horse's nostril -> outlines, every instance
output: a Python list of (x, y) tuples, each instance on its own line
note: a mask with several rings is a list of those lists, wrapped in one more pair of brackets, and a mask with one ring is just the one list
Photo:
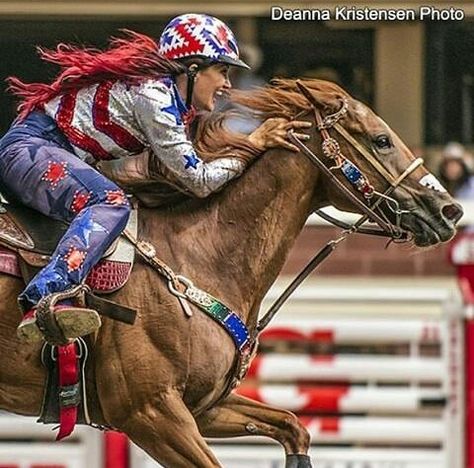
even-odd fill
[(442, 208), (442, 213), (447, 219), (456, 223), (460, 220), (463, 215), (463, 210), (461, 206), (457, 204), (449, 204), (451, 205), (447, 205)]

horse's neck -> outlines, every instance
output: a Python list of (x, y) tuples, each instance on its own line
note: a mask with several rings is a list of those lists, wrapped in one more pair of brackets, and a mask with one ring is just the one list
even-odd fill
[[(241, 178), (235, 181), (221, 194), (216, 196), (203, 217), (194, 215), (194, 229), (196, 242), (191, 246), (186, 246), (186, 265), (197, 284), (205, 287), (244, 315), (246, 320), (254, 323), (260, 302), (280, 271), (296, 237), (301, 230), (310, 211), (316, 174), (303, 156), (275, 151), (266, 155), (249, 168)], [(206, 226), (207, 236), (203, 239), (203, 226)]]

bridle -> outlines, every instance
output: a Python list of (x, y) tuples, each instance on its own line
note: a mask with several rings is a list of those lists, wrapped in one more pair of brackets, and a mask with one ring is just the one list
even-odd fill
[[(410, 234), (401, 228), (402, 215), (409, 212), (401, 209), (397, 200), (391, 196), (394, 191), (411, 174), (423, 164), (423, 158), (414, 159), (401, 174), (395, 177), (364, 147), (346, 131), (339, 122), (348, 113), (348, 100), (343, 96), (340, 109), (334, 113), (323, 117), (315, 99), (309, 90), (301, 81), (297, 80), (296, 84), (311, 106), (305, 113), (312, 112), (315, 118), (316, 128), (320, 133), (322, 140), (322, 153), (331, 165), (329, 165), (302, 142), (291, 130), (287, 136), (315, 166), (344, 194), (363, 215), (360, 219), (351, 225), (347, 225), (317, 209), (316, 214), (339, 227), (343, 227), (344, 231), (340, 237), (329, 242), (313, 258), (286, 289), (259, 321), (257, 327), (257, 332), (261, 332), (268, 324), (292, 293), (315, 268), (321, 264), (348, 235), (356, 232), (368, 234), (385, 236), (396, 242), (407, 242), (410, 238)], [(377, 191), (369, 179), (358, 166), (343, 155), (339, 144), (328, 132), (333, 129), (364, 157), (367, 162), (381, 175), (388, 185), (384, 192)], [(385, 204), (395, 215), (395, 223), (391, 222), (380, 208)], [(339, 170), (354, 190), (349, 189), (335, 174)], [(380, 229), (367, 228), (362, 225), (369, 220), (377, 224)]]
[[(311, 92), (301, 82), (297, 81), (298, 86), (302, 93), (311, 105), (309, 112), (314, 113), (316, 124), (316, 129), (320, 132), (322, 139), (322, 154), (332, 163), (330, 167), (290, 131), (289, 138), (313, 164), (329, 178), (330, 182), (336, 186), (364, 215), (361, 219), (356, 222), (351, 229), (356, 231), (363, 232), (362, 225), (369, 219), (377, 224), (382, 231), (371, 231), (372, 234), (384, 235), (398, 242), (406, 242), (409, 238), (409, 234), (401, 228), (401, 218), (407, 211), (401, 209), (397, 200), (390, 196), (397, 187), (423, 163), (423, 159), (419, 158), (413, 160), (400, 176), (395, 177), (363, 146), (355, 139), (347, 131), (339, 122), (346, 114), (348, 110), (348, 100), (343, 96), (340, 109), (333, 114), (323, 117)], [(329, 133), (329, 129), (333, 129), (361, 154), (364, 158), (382, 177), (388, 183), (388, 188), (383, 192), (376, 191), (369, 179), (356, 165), (343, 155), (339, 144)], [(395, 223), (390, 222), (381, 209), (381, 205), (385, 203), (395, 215)], [(336, 177), (336, 171), (340, 171), (354, 189), (352, 192)], [(353, 192), (357, 192), (362, 195), (362, 200)]]
[[(329, 164), (318, 156), (290, 131), (289, 138), (314, 165), (363, 213), (362, 217), (351, 226), (343, 224), (323, 212), (317, 214), (344, 229), (338, 238), (327, 243), (303, 269), (258, 322), (254, 336), (249, 339), (248, 333), (246, 338), (251, 345), (246, 354), (241, 356), (238, 367), (245, 373), (252, 356), (256, 349), (258, 334), (265, 328), (292, 293), (315, 268), (322, 263), (347, 236), (355, 232), (386, 236), (398, 242), (406, 242), (410, 237), (401, 227), (401, 216), (408, 212), (401, 209), (397, 201), (391, 195), (396, 188), (424, 162), (421, 158), (415, 159), (399, 176), (394, 177), (357, 141), (338, 123), (348, 112), (348, 101), (343, 97), (341, 107), (337, 112), (323, 117), (312, 94), (300, 81), (296, 81), (299, 88), (311, 105), (308, 112), (314, 113), (316, 128), (322, 136), (322, 152)], [(186, 301), (191, 302), (206, 310), (218, 300), (194, 286), (190, 280), (174, 273), (172, 269), (157, 257), (155, 248), (148, 241), (140, 241), (125, 229), (123, 234), (134, 246), (142, 258), (167, 279), (169, 290), (178, 298), (186, 315), (191, 316), (192, 312)], [(333, 129), (364, 157), (389, 185), (384, 192), (376, 191), (366, 175), (352, 162), (343, 155), (339, 144), (328, 132)], [(388, 219), (380, 208), (383, 202), (395, 213), (395, 225)], [(339, 180), (335, 171), (340, 171), (353, 189), (351, 190)], [(362, 225), (369, 220), (375, 222), (380, 229), (366, 228)], [(220, 307), (230, 310), (219, 301)], [(300, 113), (295, 118), (299, 118), (304, 114)]]

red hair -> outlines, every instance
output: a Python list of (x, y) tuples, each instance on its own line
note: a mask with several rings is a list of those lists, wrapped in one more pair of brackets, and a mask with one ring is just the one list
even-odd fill
[(128, 30), (124, 30), (125, 38), (112, 38), (108, 48), (104, 51), (92, 48), (80, 47), (62, 43), (57, 46), (56, 50), (37, 48), (42, 60), (59, 65), (61, 70), (51, 84), (39, 83), (25, 83), (15, 77), (7, 78), (8, 90), (19, 97), (21, 101), (17, 108), (21, 120), (31, 111), (40, 108), (51, 99), (62, 93), (100, 82), (112, 80), (123, 80), (131, 83), (135, 83), (143, 79), (157, 77), (165, 75), (176, 75), (185, 71), (183, 65), (169, 60), (159, 54), (156, 42), (148, 36)]

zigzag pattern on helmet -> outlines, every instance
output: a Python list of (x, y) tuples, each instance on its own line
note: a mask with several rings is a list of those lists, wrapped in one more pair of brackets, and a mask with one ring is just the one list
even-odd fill
[(222, 21), (207, 15), (189, 14), (179, 16), (172, 20), (166, 27), (159, 41), (159, 47), (160, 53), (170, 59), (174, 59), (197, 55), (216, 59), (223, 56), (233, 59), (238, 59), (238, 50), (235, 38), (232, 32)]

